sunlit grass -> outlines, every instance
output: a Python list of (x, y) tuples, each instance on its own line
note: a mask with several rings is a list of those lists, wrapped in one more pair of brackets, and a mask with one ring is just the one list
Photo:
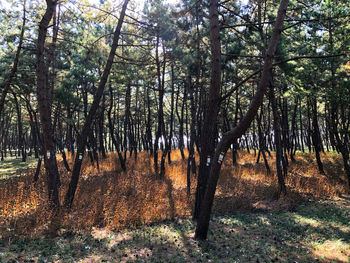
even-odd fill
[[(154, 172), (153, 160), (148, 153), (139, 153), (137, 163), (133, 156), (127, 160), (128, 172), (122, 172), (117, 155), (113, 153), (108, 154), (107, 159), (99, 158), (99, 169), (96, 163), (92, 165), (88, 156), (84, 158), (81, 178), (72, 210), (68, 214), (64, 210), (54, 217), (48, 209), (45, 176), (42, 170), (38, 183), (33, 183), (33, 171), (28, 172), (27, 176), (15, 177), (10, 180), (3, 180), (0, 184), (0, 240), (21, 240), (20, 237), (32, 238), (24, 244), (15, 242), (15, 247), (7, 246), (5, 251), (10, 255), (3, 255), (7, 260), (22, 254), (37, 260), (41, 257), (52, 261), (65, 262), (99, 262), (106, 260), (113, 262), (122, 262), (142, 260), (149, 262), (155, 261), (160, 255), (167, 262), (195, 262), (199, 258), (205, 262), (236, 262), (229, 259), (231, 254), (237, 262), (264, 261), (284, 262), (294, 258), (297, 262), (310, 262), (322, 258), (321, 251), (323, 247), (339, 248), (343, 252), (333, 259), (342, 262), (349, 251), (349, 240), (345, 238), (350, 232), (349, 225), (350, 215), (348, 201), (337, 196), (346, 194), (348, 190), (340, 156), (335, 154), (321, 154), (327, 176), (319, 175), (313, 154), (297, 154), (295, 163), (290, 163), (287, 179), (288, 195), (280, 200), (273, 200), (278, 188), (274, 165), (274, 154), (268, 158), (272, 173), (268, 174), (262, 161), (257, 165), (255, 155), (239, 152), (238, 165), (232, 166), (231, 154), (227, 154), (223, 165), (213, 209), (214, 215), (209, 236), (210, 243), (202, 246), (194, 240), (194, 224), (189, 218), (192, 212), (196, 182), (196, 175), (191, 176), (191, 197), (186, 196), (186, 161), (181, 160), (180, 151), (172, 151), (172, 164), (166, 166), (166, 176), (162, 179)], [(62, 185), (60, 196), (62, 201), (71, 175), (65, 171), (60, 155), (58, 156)], [(59, 237), (47, 243), (40, 241), (41, 234), (50, 232), (52, 228), (57, 230)], [(315, 204), (299, 206), (307, 201), (322, 198), (326, 199)], [(342, 202), (344, 209), (333, 208), (331, 201), (335, 206)], [(71, 168), (73, 163), (72, 155), (67, 154)], [(263, 211), (263, 213), (246, 213), (250, 211)], [(42, 251), (40, 256), (36, 256), (34, 251)], [(323, 255), (325, 263), (329, 255)]]
[[(333, 227), (343, 225), (343, 219), (350, 220), (349, 209), (344, 208), (341, 202), (324, 201), (322, 205), (306, 204), (292, 212), (247, 213), (247, 212), (214, 217), (211, 221), (208, 242), (199, 242), (194, 239), (195, 223), (189, 219), (177, 219), (132, 229), (124, 229), (117, 232), (111, 231), (107, 228), (94, 228), (90, 231), (76, 231), (65, 228), (60, 229), (57, 236), (51, 239), (42, 238), (16, 239), (0, 246), (0, 254), (4, 262), (16, 259), (55, 262), (217, 262), (299, 262), (303, 263), (316, 262), (346, 262), (350, 254), (349, 224), (342, 230), (336, 231)], [(332, 220), (322, 217), (322, 213), (326, 208), (336, 214)], [(305, 214), (310, 210), (312, 214)]]
[[(337, 221), (342, 222), (342, 216), (348, 216), (346, 208), (344, 214), (335, 213), (339, 216), (330, 221), (320, 215), (325, 208), (332, 211), (345, 210), (341, 203), (335, 203), (326, 200), (322, 205), (312, 209), (313, 215), (304, 215), (305, 211), (312, 208), (315, 204), (307, 204), (297, 209), (293, 212), (278, 212), (242, 213), (219, 216), (214, 216), (211, 222), (208, 241), (204, 242), (197, 242), (194, 238), (195, 223), (189, 219), (177, 219), (132, 229), (125, 229), (115, 232), (105, 228), (94, 228), (90, 231), (73, 231), (62, 227), (56, 237), (49, 239), (37, 238), (17, 239), (0, 246), (0, 254), (5, 262), (12, 259), (58, 262), (215, 262), (340, 262), (346, 263), (350, 252), (350, 243), (348, 232), (336, 231), (332, 228)], [(314, 218), (310, 222), (307, 218)]]
[(313, 254), (318, 257), (322, 260), (331, 262), (332, 261), (344, 262), (347, 263), (350, 258), (350, 244), (348, 239), (347, 241), (340, 239), (336, 240), (316, 241), (311, 243), (314, 249)]
[(36, 166), (37, 161), (35, 158), (31, 157), (27, 157), (27, 161), (23, 163), (21, 158), (7, 158), (3, 161), (0, 161), (0, 180), (8, 179), (9, 178), (15, 176), (24, 175), (27, 171), (27, 170), (32, 168)]

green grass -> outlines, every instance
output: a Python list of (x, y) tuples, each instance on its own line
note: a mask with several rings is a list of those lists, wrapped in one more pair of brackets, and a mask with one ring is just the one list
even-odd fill
[(3, 161), (0, 161), (0, 181), (15, 176), (20, 176), (21, 174), (25, 174), (27, 170), (28, 169), (36, 167), (37, 159), (36, 159), (32, 157), (28, 157), (26, 162), (22, 162), (21, 160), (23, 159), (19, 158), (8, 158)]
[(291, 212), (274, 212), (244, 213), (222, 216), (214, 216), (211, 222), (208, 241), (200, 242), (193, 239), (195, 223), (188, 219), (180, 219), (142, 227), (137, 229), (118, 232), (100, 229), (96, 229), (88, 233), (63, 229), (60, 229), (58, 237), (52, 238), (45, 237), (28, 239), (3, 240), (0, 244), (0, 262), (145, 262), (306, 262), (348, 262), (350, 254), (350, 200), (344, 198), (336, 201), (327, 200), (301, 205)]

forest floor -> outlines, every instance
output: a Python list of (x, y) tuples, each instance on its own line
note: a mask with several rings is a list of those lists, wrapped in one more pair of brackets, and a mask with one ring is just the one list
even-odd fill
[[(192, 179), (192, 195), (188, 198), (186, 194), (186, 172), (185, 162), (181, 160), (179, 152), (174, 152), (172, 165), (167, 165), (166, 178), (162, 179), (157, 178), (152, 169), (152, 161), (146, 153), (139, 154), (139, 163), (129, 159), (127, 173), (120, 172), (117, 157), (112, 154), (100, 162), (100, 169), (90, 164), (88, 159), (84, 158), (84, 167), (75, 202), (71, 212), (63, 211), (53, 216), (47, 208), (45, 182), (43, 173), (39, 182), (33, 183), (33, 172), (0, 181), (0, 262), (346, 262), (350, 262), (350, 198), (340, 156), (333, 154), (322, 155), (327, 176), (319, 175), (313, 154), (297, 154), (295, 163), (290, 163), (287, 181), (288, 195), (278, 200), (274, 199), (277, 187), (274, 169), (268, 174), (263, 164), (256, 164), (254, 155), (240, 152), (238, 164), (233, 166), (229, 156), (226, 156), (218, 186), (208, 240), (204, 242), (197, 242), (194, 238), (195, 224), (190, 218), (195, 188), (195, 175)], [(64, 195), (70, 176), (59, 163), (62, 179), (61, 200)], [(268, 161), (273, 168), (273, 156)]]
[(20, 176), (24, 174), (27, 174), (28, 170), (29, 169), (34, 168), (37, 162), (36, 158), (31, 157), (27, 157), (27, 161), (25, 162), (20, 161), (23, 159), (19, 158), (8, 158), (3, 161), (0, 161), (0, 181), (5, 180), (11, 177), (16, 176)]
[(304, 204), (299, 206), (292, 212), (247, 212), (221, 216), (214, 216), (211, 222), (208, 241), (198, 242), (193, 238), (195, 225), (191, 219), (177, 219), (147, 226), (115, 232), (106, 229), (94, 228), (89, 232), (61, 229), (57, 237), (49, 238), (44, 236), (26, 239), (16, 239), (0, 244), (0, 262), (185, 262), (348, 262), (350, 255), (350, 198), (340, 198), (336, 200), (322, 200), (315, 203)]

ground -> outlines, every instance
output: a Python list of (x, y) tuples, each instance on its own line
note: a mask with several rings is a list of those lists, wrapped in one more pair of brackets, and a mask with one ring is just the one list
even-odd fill
[(195, 223), (188, 218), (180, 219), (132, 229), (115, 232), (107, 229), (95, 228), (90, 232), (72, 231), (61, 228), (56, 238), (40, 238), (10, 240), (0, 244), (0, 262), (348, 262), (350, 255), (350, 201), (349, 196), (335, 200), (326, 199), (316, 202), (301, 204), (295, 211), (281, 212), (270, 212), (266, 211), (234, 214), (222, 216), (214, 216), (211, 221), (210, 230), (208, 241), (198, 242), (194, 238)]
[(35, 158), (29, 157), (28, 157), (27, 162), (23, 162), (22, 163), (21, 158), (10, 158), (3, 160), (5, 161), (0, 161), (0, 182), (14, 176), (19, 176), (26, 173), (31, 168), (35, 167), (37, 161)]
[[(176, 152), (173, 157), (173, 163), (167, 167), (167, 177), (161, 180), (152, 175), (150, 160), (141, 155), (143, 162), (139, 164), (129, 162), (130, 173), (120, 173), (118, 166), (113, 166), (112, 156), (100, 163), (100, 172), (86, 163), (76, 201), (72, 210), (62, 212), (55, 221), (45, 206), (45, 190), (43, 176), (40, 182), (34, 183), (30, 174), (0, 182), (0, 262), (179, 262), (350, 262), (350, 199), (339, 156), (335, 155), (323, 155), (326, 171), (326, 177), (317, 173), (317, 168), (311, 154), (298, 154), (296, 163), (290, 165), (287, 181), (288, 195), (278, 200), (273, 199), (276, 188), (275, 175), (266, 173), (263, 164), (256, 164), (254, 154), (240, 153), (240, 162), (234, 167), (226, 157), (219, 184), (207, 241), (199, 242), (194, 239), (195, 223), (190, 219), (193, 197), (186, 197), (186, 184), (185, 167)], [(63, 171), (60, 165), (64, 185), (68, 183)], [(52, 224), (56, 226), (54, 234), (50, 231)], [(195, 188), (193, 177), (192, 196)]]

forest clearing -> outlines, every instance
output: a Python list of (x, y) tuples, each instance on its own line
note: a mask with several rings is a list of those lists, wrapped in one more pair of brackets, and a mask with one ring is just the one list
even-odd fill
[(325, 262), (350, 262), (350, 0), (20, 0), (0, 0), (0, 262)]

